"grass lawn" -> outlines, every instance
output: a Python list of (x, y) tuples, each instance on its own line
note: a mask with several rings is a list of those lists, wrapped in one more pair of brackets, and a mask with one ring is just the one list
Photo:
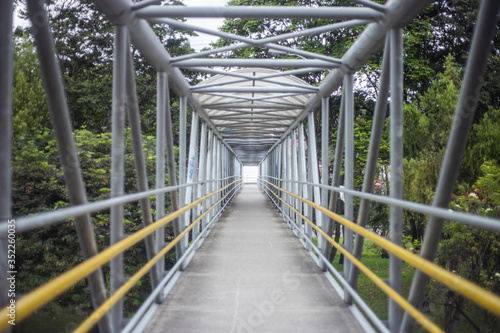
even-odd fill
[[(358, 284), (357, 289), (358, 293), (380, 319), (384, 320), (388, 320), (388, 296), (371, 281), (364, 273), (360, 272), (358, 279)], [(368, 267), (373, 272), (382, 279), (388, 279), (389, 275), (389, 258), (382, 258), (380, 249), (370, 241), (365, 239), (363, 249), (362, 263)], [(410, 289), (413, 276), (415, 269), (411, 266), (403, 263), (402, 296), (407, 298)], [(343, 272), (345, 265), (339, 264), (340, 254), (338, 250), (336, 256), (332, 264), (339, 272)], [(339, 242), (342, 243), (342, 237)], [(316, 245), (316, 238), (314, 242)]]
[[(360, 273), (358, 279), (357, 292), (379, 318), (383, 320), (388, 320), (388, 296), (375, 285), (364, 273)], [(500, 330), (491, 320), (485, 320), (484, 312), (470, 301), (465, 301), (464, 313), (474, 322), (475, 327), (462, 316), (455, 333), (481, 332), (500, 332)], [(382, 258), (380, 249), (370, 241), (365, 239), (363, 249), (362, 263), (366, 266), (379, 277), (383, 279), (388, 279), (389, 271), (389, 259)], [(444, 303), (445, 288), (440, 284), (433, 280), (428, 287), (433, 291), (430, 296), (435, 302), (431, 302), (428, 315), (426, 314), (430, 320), (443, 329), (444, 329), (444, 319), (445, 313), (443, 305), (438, 303)], [(407, 299), (415, 270), (412, 266), (403, 262), (402, 281), (402, 296)], [(337, 251), (336, 256), (332, 264), (341, 273), (344, 269), (344, 265), (339, 264), (340, 252)], [(423, 328), (417, 325), (414, 333), (428, 332)], [(312, 241), (317, 244), (316, 238)]]
[(62, 333), (71, 332), (77, 328), (89, 315), (80, 310), (74, 309), (72, 310), (68, 309), (64, 309), (54, 303), (50, 303), (41, 310), (36, 312), (18, 324), (17, 323), (13, 329), (13, 333), (30, 333), (34, 332), (41, 333), (51, 333), (60, 332)]

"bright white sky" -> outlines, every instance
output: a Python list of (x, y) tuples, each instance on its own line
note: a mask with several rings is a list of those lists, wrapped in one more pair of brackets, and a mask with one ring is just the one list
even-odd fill
[[(204, 47), (209, 46), (209, 43), (217, 40), (218, 38), (214, 36), (203, 34), (198, 33), (199, 36), (190, 38), (191, 45), (196, 51), (200, 51)], [(198, 25), (215, 30), (223, 24), (223, 19), (191, 18), (187, 20), (188, 24)], [(213, 0), (209, 1), (203, 0), (183, 0), (184, 4), (188, 6), (210, 6), (221, 7), (227, 4), (228, 0)]]

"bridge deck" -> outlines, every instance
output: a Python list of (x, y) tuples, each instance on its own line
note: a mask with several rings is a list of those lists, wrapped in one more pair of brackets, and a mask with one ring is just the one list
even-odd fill
[(145, 332), (313, 332), (362, 332), (361, 328), (310, 256), (266, 199), (255, 184), (246, 184), (227, 209), (225, 213), (159, 309)]

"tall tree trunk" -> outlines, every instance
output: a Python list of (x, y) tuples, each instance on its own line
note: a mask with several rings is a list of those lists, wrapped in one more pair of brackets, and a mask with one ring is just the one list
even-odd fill
[[(341, 252), (339, 259), (339, 264), (343, 265), (344, 263), (344, 256)], [(343, 244), (345, 244), (345, 226), (342, 225), (342, 230), (343, 240)]]
[(454, 291), (449, 290), (447, 293), (447, 297), (445, 305), (445, 320), (444, 327), (446, 332), (450, 333), (454, 333), (457, 328), (462, 310), (464, 301), (462, 297), (458, 295), (456, 295)]
[[(334, 241), (337, 243), (339, 243), (340, 237), (340, 227), (341, 227), (340, 223), (335, 223)], [(332, 250), (330, 251), (329, 262), (333, 262), (333, 261), (335, 258), (337, 252), (337, 248), (336, 247), (332, 247)]]

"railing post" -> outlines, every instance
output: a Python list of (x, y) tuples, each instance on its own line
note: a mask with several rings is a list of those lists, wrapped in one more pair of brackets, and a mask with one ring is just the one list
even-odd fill
[[(218, 175), (218, 158), (219, 144), (217, 136), (214, 133), (213, 148), (213, 153), (212, 157), (213, 161), (212, 174), (212, 188), (211, 192), (217, 190), (219, 186), (218, 181), (215, 180), (219, 178)], [(217, 209), (217, 208), (212, 209), (212, 219), (214, 223), (216, 219)], [(216, 195), (212, 197), (211, 201), (210, 206), (214, 205), (217, 200), (218, 195)]]
[[(390, 125), (390, 171), (391, 175), (390, 186), (390, 197), (396, 199), (403, 199), (403, 28), (395, 28), (390, 31), (390, 67), (391, 99), (390, 110), (391, 108)], [(402, 224), (403, 212), (401, 207), (390, 206), (390, 240), (397, 245), (402, 245)], [(402, 290), (402, 260), (390, 253), (389, 272), (389, 281), (392, 289), (401, 294)], [(401, 324), (401, 308), (393, 299), (389, 299), (389, 327), (392, 332), (398, 332)]]
[[(219, 190), (221, 187), (221, 179), (220, 181), (221, 175), (221, 144), (220, 140), (216, 137), (215, 144), (215, 157), (214, 180), (217, 179), (214, 190)], [(214, 209), (214, 216), (217, 221), (218, 219), (217, 215), (220, 204), (217, 204), (215, 208)], [(218, 203), (217, 202), (220, 198), (220, 191), (218, 194), (214, 196), (213, 203), (214, 204)]]
[[(329, 98), (322, 98), (322, 134), (321, 138), (322, 150), (322, 155), (321, 159), (322, 163), (321, 180), (321, 184), (328, 185), (329, 179), (329, 171), (328, 173), (329, 165)], [(323, 215), (322, 219), (323, 223), (322, 227), (326, 234), (331, 237), (333, 233), (333, 227), (334, 223), (329, 219), (327, 215)], [(321, 200), (321, 205), (327, 209), (328, 204), (328, 197), (329, 191), (326, 189), (322, 189)], [(331, 247), (330, 243), (325, 240), (322, 248), (320, 248), (324, 256), (328, 259)], [(328, 266), (321, 260), (321, 270), (326, 271)]]
[[(319, 187), (315, 186), (316, 184), (320, 184), (319, 173), (319, 169), (317, 151), (316, 131), (315, 128), (314, 113), (309, 111), (308, 118), (308, 125), (309, 139), (308, 152), (310, 168), (310, 182), (314, 184), (312, 189), (312, 194), (313, 202), (318, 205), (321, 205), (321, 192)], [(320, 228), (323, 228), (322, 219), (323, 214), (319, 210), (315, 210), (316, 225)], [(319, 234), (317, 234), (318, 248), (320, 249), (324, 248), (324, 244), (326, 240)]]
[[(49, 24), (49, 20), (42, 4), (35, 0), (29, 0), (28, 5), (29, 16), (33, 26), (33, 34), (36, 47), (49, 110), (52, 124), (57, 143), (61, 163), (63, 168), (66, 185), (70, 199), (71, 205), (81, 205), (87, 203), (87, 199), (76, 148), (74, 142), (68, 108), (58, 64), (55, 56), (56, 51)], [(98, 253), (90, 214), (75, 218), (75, 225), (82, 254), (84, 261)], [(92, 304), (95, 310), (106, 300), (107, 294), (101, 270), (100, 268), (93, 272), (88, 278), (92, 299)], [(99, 330), (103, 332), (112, 332), (110, 317), (106, 315), (99, 322)]]
[[(125, 146), (125, 118), (126, 96), (126, 72), (128, 45), (128, 32), (126, 26), (115, 26), (115, 37), (113, 79), (112, 131), (111, 166), (111, 197), (118, 197), (124, 195), (124, 183), (125, 173), (124, 168)], [(123, 216), (124, 212), (123, 205), (111, 207), (110, 224), (110, 244), (111, 246), (122, 240), (124, 236), (123, 223)], [(112, 295), (122, 286), (125, 280), (124, 273), (123, 252), (111, 260), (110, 267), (110, 291)], [(111, 312), (113, 327), (115, 332), (120, 331), (123, 325), (123, 299), (116, 303)]]
[[(186, 175), (187, 141), (187, 103), (185, 97), (181, 97), (179, 107), (179, 153), (178, 158), (179, 176), (179, 185), (183, 185), (186, 184)], [(186, 202), (185, 199), (187, 189), (182, 187), (179, 191), (179, 206), (180, 208), (184, 207)], [(188, 244), (188, 234), (180, 241), (183, 253), (187, 248)], [(179, 217), (180, 222), (181, 226), (181, 232), (187, 227), (186, 220), (186, 214)]]
[[(171, 109), (170, 102), (170, 95), (168, 81), (168, 76), (165, 76), (164, 91), (160, 93), (165, 94), (165, 131), (166, 149), (168, 173), (169, 185), (172, 186), (177, 186), (177, 177), (175, 159), (173, 138)], [(178, 190), (170, 193), (171, 206), (173, 212), (179, 210), (179, 199)], [(182, 226), (182, 221), (180, 218), (176, 218), (173, 222), (174, 236), (175, 237), (181, 233), (183, 229)], [(176, 253), (176, 258), (179, 259), (184, 253), (184, 249), (181, 242), (179, 242), (175, 245)], [(164, 244), (165, 239), (161, 240)], [(163, 271), (160, 275), (164, 275)]]
[[(205, 196), (206, 192), (205, 190), (206, 186), (204, 183), (207, 178), (206, 176), (208, 167), (207, 164), (207, 124), (203, 120), (200, 134), (201, 138), (200, 143), (199, 169), (198, 176), (198, 180), (203, 183), (198, 186), (198, 193), (197, 198), (199, 199), (204, 196)], [(201, 203), (197, 209), (199, 214), (204, 212), (204, 203)], [(206, 223), (206, 217), (202, 217), (201, 230), (204, 230)], [(198, 244), (196, 248), (198, 248)]]
[[(331, 185), (337, 187), (340, 185), (340, 176), (342, 165), (344, 149), (345, 129), (345, 109), (344, 104), (345, 96), (346, 95), (342, 94), (340, 107), (336, 141), (334, 162)], [(338, 192), (334, 191), (330, 197), (329, 206), (329, 211), (337, 212), (337, 201), (339, 196)], [(332, 247), (329, 247), (330, 252)], [(336, 223), (333, 220), (332, 223)]]
[[(297, 142), (296, 129), (292, 133), (292, 179), (295, 181), (299, 181), (298, 172), (298, 165), (297, 146)], [(299, 215), (296, 213), (294, 213), (295, 226), (294, 233), (298, 238), (300, 234), (297, 229), (299, 226)], [(299, 183), (293, 183), (293, 193), (299, 196)], [(297, 199), (294, 199), (294, 205), (293, 205), (296, 210), (300, 212), (299, 206), (301, 202)]]
[[(298, 163), (299, 171), (299, 180), (304, 183), (308, 181), (308, 175), (306, 165), (305, 147), (304, 126), (302, 121), (299, 125), (299, 165)], [(311, 198), (310, 186), (303, 184), (301, 186), (302, 197), (305, 199)], [(312, 240), (312, 228), (310, 224), (305, 221), (301, 221), (304, 225), (304, 229), (306, 236), (309, 240)], [(313, 220), (311, 215), (312, 210), (310, 206), (306, 204), (303, 204), (303, 215), (310, 220)], [(306, 240), (306, 250), (311, 251), (312, 247)]]
[[(214, 137), (211, 128), (208, 132), (207, 143), (207, 149), (206, 153), (207, 157), (206, 162), (207, 160), (206, 167), (207, 167), (206, 172), (206, 181), (204, 185), (204, 190), (205, 194), (212, 193), (212, 184), (211, 180), (213, 179), (213, 145)], [(210, 218), (213, 213), (209, 212), (203, 219), (203, 223), (204, 227), (210, 222)], [(211, 199), (206, 199), (203, 204), (203, 211), (207, 211), (210, 205)], [(205, 232), (204, 236), (205, 238), (207, 234)]]
[[(283, 184), (282, 180), (283, 174), (283, 167), (282, 163), (283, 157), (283, 145), (281, 142), (276, 148), (277, 172), (277, 176), (276, 185), (281, 188), (282, 188)], [(276, 195), (280, 197), (281, 198), (283, 198), (283, 194), (280, 190), (276, 190)], [(279, 207), (283, 208), (283, 203), (277, 199), (277, 203)]]
[[(13, 35), (12, 31), (13, 11), (13, 0), (0, 1), (0, 223), (6, 222), (10, 219), (12, 214), (11, 209), (11, 159), (12, 111), (13, 55)], [(0, 308), (4, 306), (9, 302), (8, 293), (8, 284), (7, 277), (8, 271), (15, 271), (15, 268), (8, 267), (7, 255), (8, 251), (7, 234), (0, 236)], [(4, 318), (1, 320), (8, 320)]]
[[(354, 189), (354, 107), (353, 84), (353, 74), (349, 73), (344, 76), (344, 91), (345, 97), (344, 99), (345, 113), (345, 164), (344, 168), (345, 172), (345, 188), (352, 190)], [(352, 222), (354, 214), (353, 208), (354, 200), (353, 195), (347, 194), (345, 196), (345, 206), (344, 217)], [(348, 252), (352, 253), (353, 241), (353, 233), (349, 228), (345, 227), (344, 230), (344, 247)], [(351, 267), (351, 263), (348, 259), (344, 257), (344, 275), (348, 277)]]
[[(164, 72), (157, 72), (157, 110), (156, 133), (156, 172), (155, 176), (157, 189), (165, 187), (165, 162), (166, 156), (165, 152), (166, 122), (166, 106), (167, 104), (165, 92), (167, 88), (167, 74)], [(156, 219), (157, 221), (165, 215), (165, 194), (161, 193), (156, 195)], [(164, 228), (161, 228), (156, 231), (156, 253), (160, 252), (163, 248), (165, 243), (165, 237)], [(157, 265), (160, 277), (164, 274), (165, 268), (165, 262), (161, 259)]]
[[(189, 148), (189, 155), (187, 163), (187, 173), (186, 184), (191, 184), (197, 181), (196, 176), (196, 156), (198, 152), (198, 132), (199, 126), (198, 111), (193, 110), (192, 114), (191, 127), (190, 139)], [(193, 186), (188, 186), (185, 190), (184, 206), (192, 202), (193, 198)], [(191, 222), (191, 212), (193, 211), (193, 216), (196, 217), (196, 208), (191, 209), (193, 210), (189, 210), (184, 214), (184, 224), (183, 229), (187, 228)], [(188, 244), (189, 238), (189, 234), (188, 232), (184, 238), (186, 249)], [(186, 97), (181, 97), (181, 104), (187, 104)], [(197, 235), (198, 233), (195, 234), (196, 227), (193, 231), (193, 240)]]
[[(285, 145), (286, 149), (286, 158), (285, 162), (286, 170), (286, 190), (289, 192), (293, 191), (292, 190), (292, 183), (289, 181), (292, 179), (291, 160), (291, 136), (288, 136), (286, 140), (284, 140)], [(290, 219), (291, 220), (293, 220), (292, 216), (293, 211), (287, 206), (285, 206), (285, 211)], [(293, 199), (290, 195), (286, 195), (286, 202), (290, 205), (292, 205), (292, 201)], [(290, 228), (293, 228), (291, 224), (293, 221), (291, 222), (287, 221), (287, 225), (288, 224)]]
[[(146, 167), (141, 134), (141, 129), (140, 118), (135, 81), (135, 75), (133, 66), (131, 53), (127, 51), (127, 97), (128, 113), (134, 156), (134, 164), (136, 171), (138, 191), (149, 191)], [(150, 198), (140, 199), (142, 220), (145, 227), (153, 223), (151, 211)], [(154, 239), (153, 234), (145, 238), (145, 246), (148, 260), (151, 260), (155, 254)], [(153, 291), (160, 283), (158, 264), (151, 269), (151, 283)], [(156, 301), (161, 302), (161, 296), (159, 296)]]

